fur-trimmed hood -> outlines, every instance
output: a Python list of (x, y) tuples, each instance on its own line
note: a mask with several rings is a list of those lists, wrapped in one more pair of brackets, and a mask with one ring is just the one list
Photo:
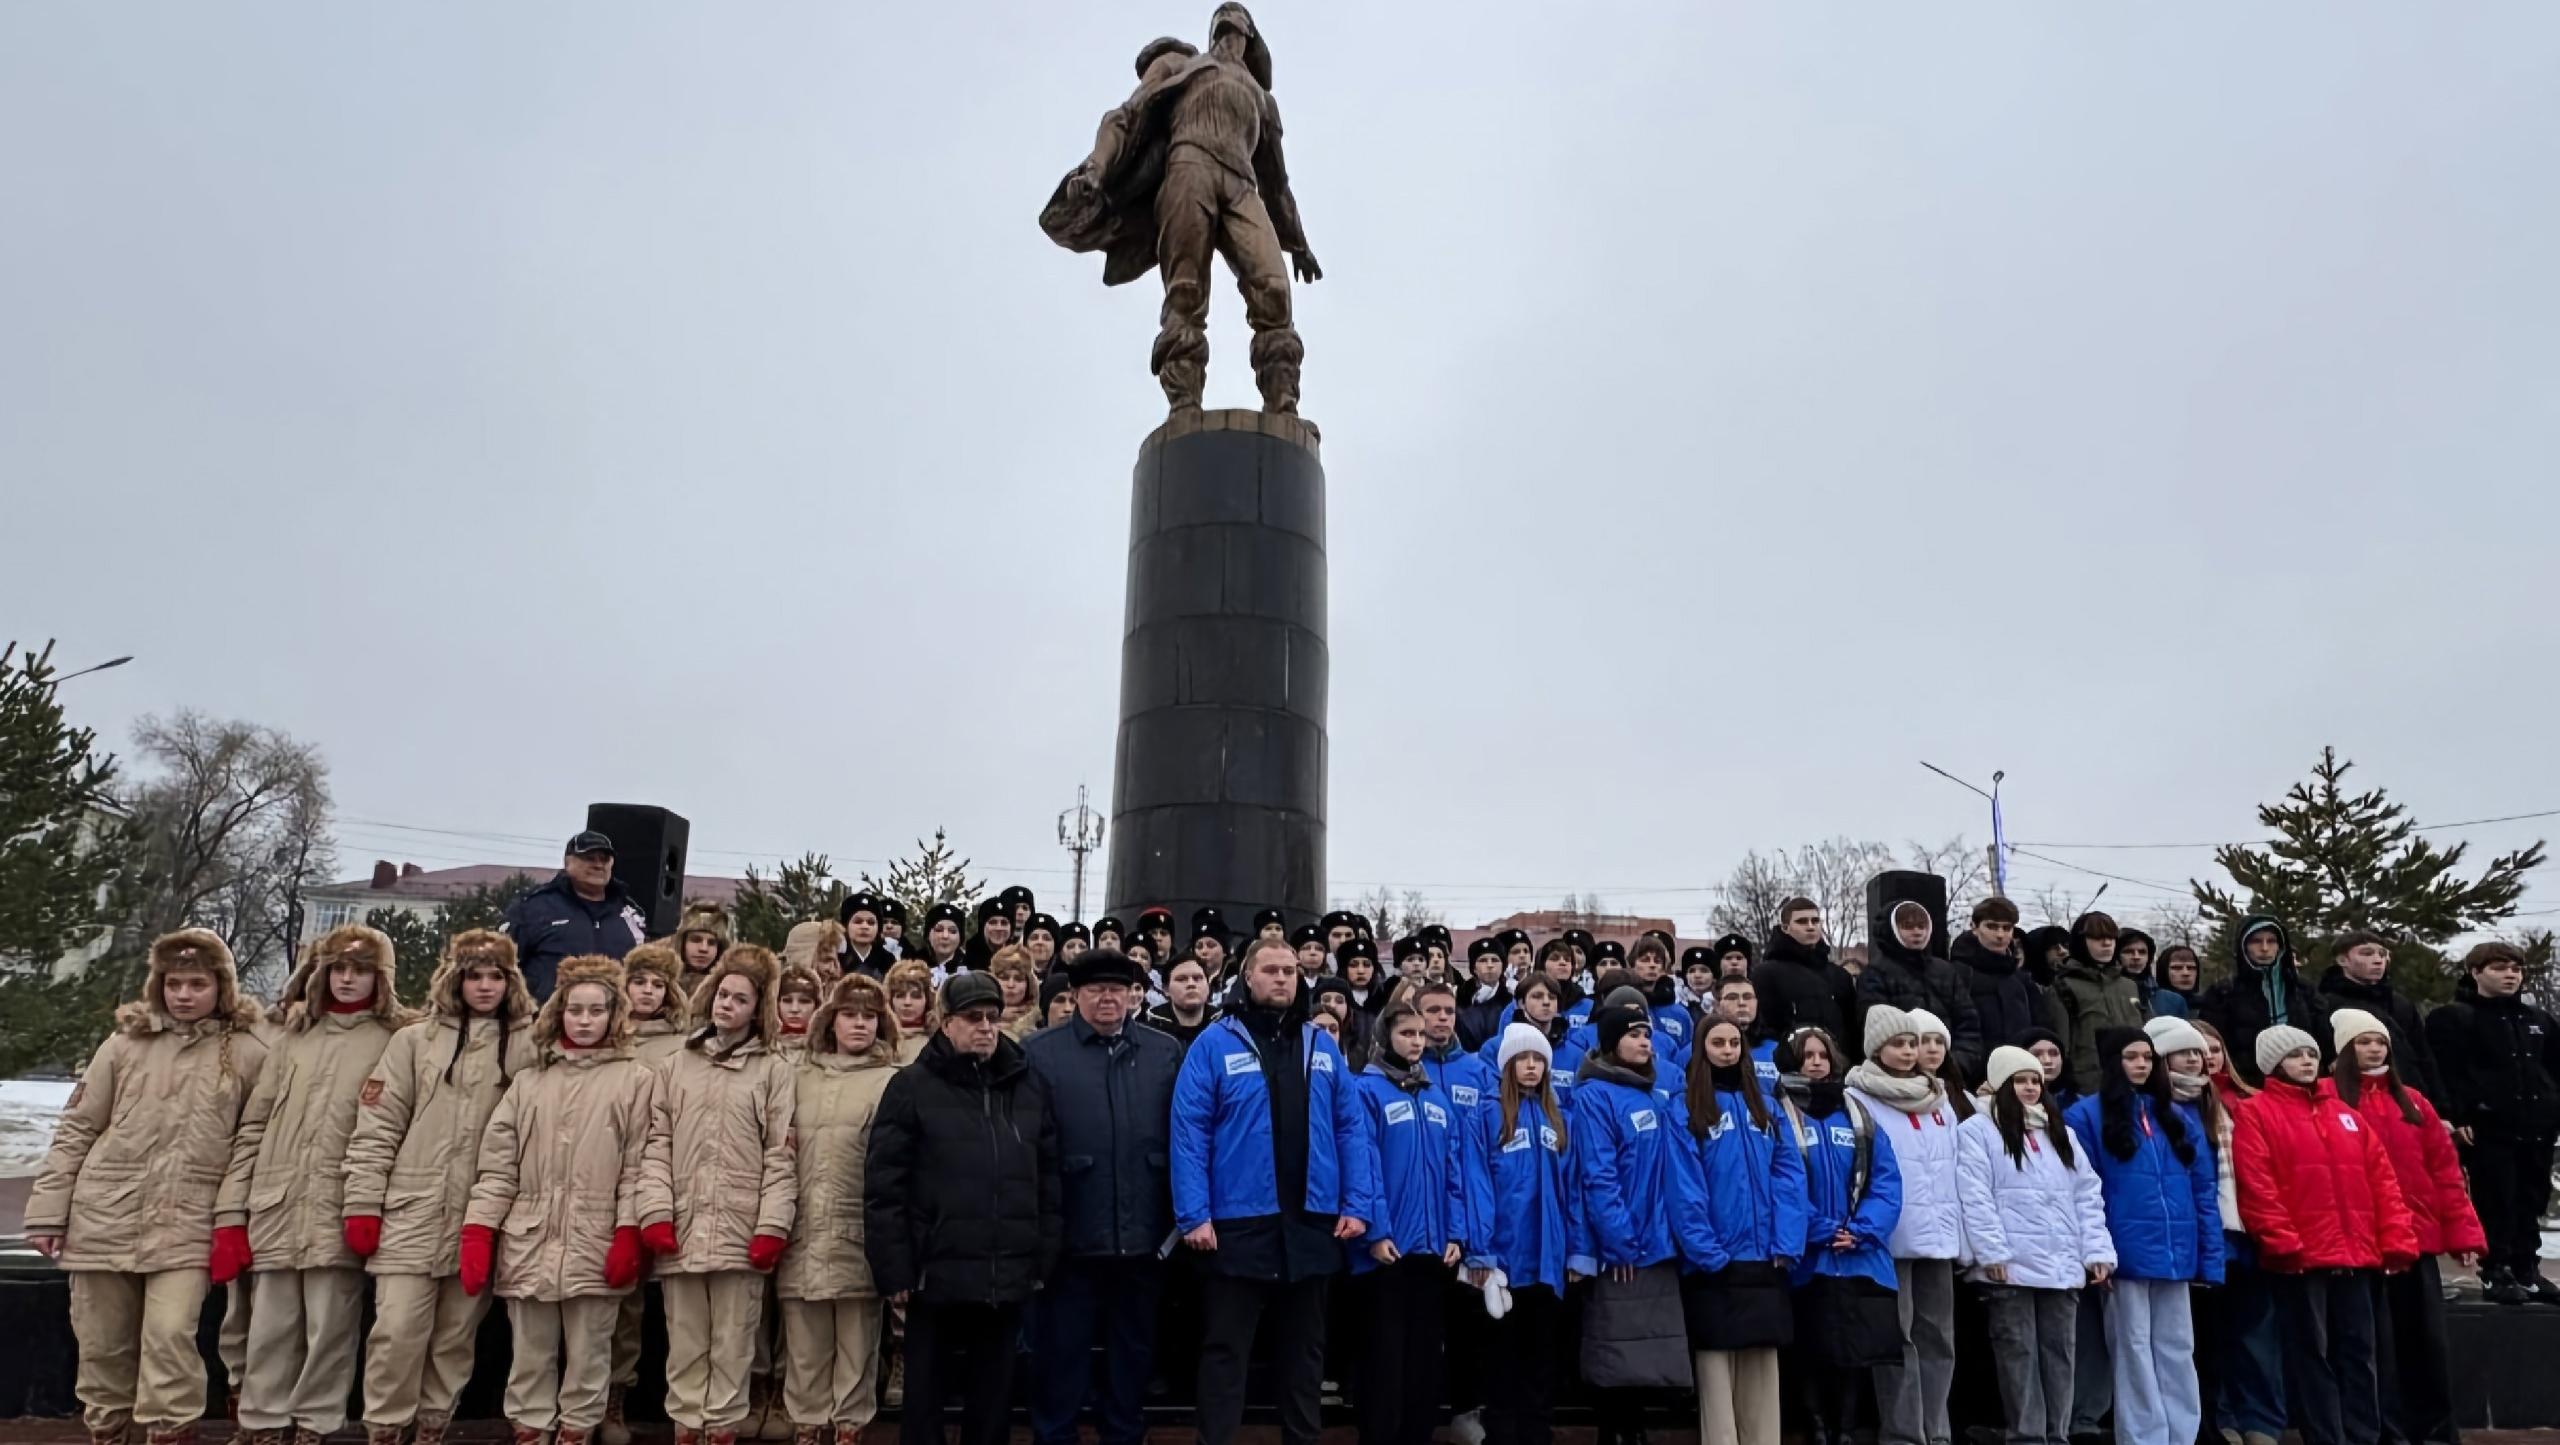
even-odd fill
[(841, 925), (829, 920), (812, 920), (796, 924), (789, 930), (781, 957), (787, 968), (806, 968), (825, 978), (834, 978), (840, 971), (839, 956), (846, 942), (845, 932)]
[(508, 980), (501, 1016), (512, 1025), (529, 1023), (538, 1012), (519, 966), (515, 943), (506, 935), (490, 929), (472, 929), (450, 939), (429, 985), (425, 1006), (437, 1018), (458, 1021), (466, 1019), (469, 1012), (462, 999), (462, 982), (471, 968), (492, 965), (502, 968)]
[(632, 1041), (632, 1022), (629, 1001), (623, 990), (623, 968), (619, 962), (603, 955), (580, 955), (563, 960), (557, 971), (554, 991), (537, 1016), (534, 1040), (547, 1067), (563, 1037), (561, 1014), (572, 987), (590, 983), (605, 985), (611, 996), (611, 1024), (597, 1049), (607, 1052), (628, 1052)]
[(147, 977), (139, 998), (118, 1008), (115, 1017), (117, 1030), (137, 1037), (178, 1026), (162, 1005), (161, 985), (166, 975), (182, 969), (209, 973), (217, 982), (215, 1007), (208, 1019), (219, 1021), (226, 1032), (250, 1031), (259, 1023), (260, 1007), (240, 990), (233, 953), (217, 934), (204, 928), (187, 928), (160, 936), (149, 948)]
[(887, 991), (880, 981), (858, 972), (840, 980), (809, 1023), (809, 1049), (814, 1053), (838, 1053), (832, 1030), (837, 1015), (850, 1006), (875, 1015), (878, 1022), (871, 1053), (894, 1057), (900, 1040), (900, 1029), (890, 1009)]
[(770, 1048), (781, 1034), (775, 999), (781, 968), (773, 952), (757, 944), (744, 943), (733, 946), (698, 984), (691, 1000), (694, 1036), (688, 1044), (698, 1042), (712, 1030), (712, 999), (721, 980), (731, 976), (743, 977), (753, 986), (758, 1000), (757, 1035)]
[(725, 907), (717, 902), (698, 900), (686, 904), (676, 927), (664, 942), (672, 944), (681, 959), (683, 940), (688, 934), (700, 932), (709, 934), (718, 940), (724, 950), (731, 944), (733, 938), (730, 918)]
[(677, 947), (663, 942), (654, 942), (635, 947), (624, 956), (622, 963), (626, 993), (630, 979), (644, 975), (659, 979), (665, 985), (666, 997), (662, 1018), (680, 1033), (689, 1028), (693, 1020), (692, 1000), (684, 985), (681, 953)]
[(369, 1012), (388, 1028), (397, 1030), (413, 1017), (398, 999), (396, 991), (396, 950), (389, 936), (381, 930), (362, 924), (349, 924), (333, 929), (306, 947), (303, 960), (284, 987), (269, 1017), (292, 1033), (310, 1029), (327, 1011), (325, 970), (342, 960), (370, 966), (376, 980)]

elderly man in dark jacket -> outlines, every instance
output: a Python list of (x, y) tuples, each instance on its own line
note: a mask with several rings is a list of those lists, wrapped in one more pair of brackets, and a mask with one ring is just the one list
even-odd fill
[(1039, 1445), (1073, 1445), (1093, 1380), (1086, 1362), (1098, 1337), (1103, 1344), (1105, 1379), (1096, 1411), (1100, 1445), (1137, 1445), (1144, 1435), (1142, 1408), (1154, 1347), (1162, 1267), (1157, 1250), (1172, 1234), (1169, 1115), (1185, 1048), (1166, 1032), (1138, 1025), (1130, 1015), (1131, 990), (1142, 980), (1137, 965), (1115, 949), (1086, 951), (1066, 967), (1077, 1011), (1067, 1023), (1035, 1033), (1023, 1046), (1031, 1070), (1047, 1087), (1057, 1122), (1064, 1191), (1065, 1262), (1045, 1290), (1034, 1320), (1035, 1354), (1047, 1365), (1035, 1375), (1031, 1408), (1032, 1438)]
[(565, 847), (562, 869), (548, 882), (517, 899), (505, 912), (500, 929), (516, 944), (520, 970), (536, 1001), (549, 998), (560, 961), (576, 955), (600, 955), (618, 960), (647, 939), (647, 920), (614, 875), (616, 852), (612, 840), (601, 831), (587, 830), (575, 835)]
[(1867, 1008), (1880, 1003), (1904, 1011), (1925, 1009), (1947, 1024), (1950, 1031), (1949, 1054), (1968, 1081), (1980, 1078), (1987, 1052), (1966, 971), (1944, 957), (1946, 927), (1934, 908), (1914, 898), (1892, 901), (1871, 889), (1869, 913), (1870, 961), (1855, 983), (1862, 1017)]
[(1056, 1267), (1063, 1242), (1058, 1136), (1047, 1085), (1025, 1062), (1020, 1046), (1001, 1033), (1002, 991), (988, 974), (973, 970), (956, 974), (943, 986), (943, 1023), (913, 1064), (889, 1082), (874, 1117), (865, 1174), (865, 1253), (881, 1296), (908, 1305), (906, 1392), (901, 1427), (903, 1445), (941, 1445), (946, 1398), (957, 1388), (965, 1403), (961, 1445), (1000, 1445), (1005, 1438), (1014, 1355), (1023, 1304)]

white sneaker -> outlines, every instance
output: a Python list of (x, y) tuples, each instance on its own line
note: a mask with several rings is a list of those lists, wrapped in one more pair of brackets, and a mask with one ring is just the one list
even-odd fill
[(1482, 1445), (1486, 1438), (1486, 1433), (1481, 1416), (1481, 1410), (1471, 1410), (1455, 1416), (1451, 1421), (1450, 1430), (1451, 1436), (1462, 1445)]

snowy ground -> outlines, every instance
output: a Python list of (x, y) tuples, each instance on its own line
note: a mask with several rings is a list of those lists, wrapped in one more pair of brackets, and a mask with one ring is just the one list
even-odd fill
[(74, 1086), (71, 1081), (0, 1081), (0, 1178), (31, 1177), (37, 1172), (47, 1151), (56, 1118), (67, 1103)]

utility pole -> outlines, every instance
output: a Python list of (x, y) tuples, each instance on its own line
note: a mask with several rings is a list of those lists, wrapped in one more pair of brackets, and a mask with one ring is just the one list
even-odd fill
[(1100, 848), (1104, 833), (1104, 818), (1088, 806), (1086, 785), (1079, 784), (1075, 806), (1059, 815), (1058, 832), (1060, 844), (1073, 854), (1073, 905), (1071, 921), (1082, 922), (1087, 856)]

